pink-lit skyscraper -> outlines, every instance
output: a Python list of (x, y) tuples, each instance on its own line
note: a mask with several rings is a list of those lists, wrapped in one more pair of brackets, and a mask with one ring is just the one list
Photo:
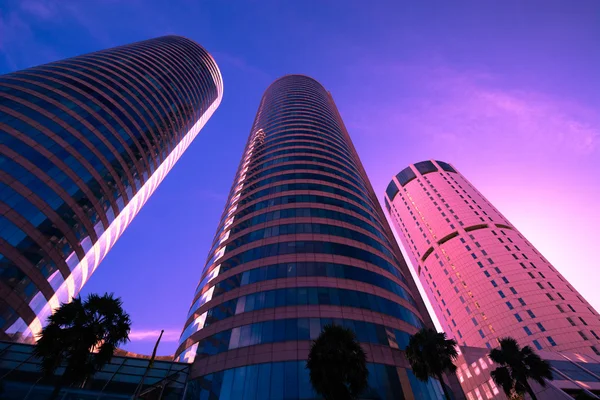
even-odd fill
[(521, 343), (534, 345), (538, 350), (569, 351), (600, 355), (600, 319), (598, 313), (498, 210), (459, 173), (450, 164), (440, 161), (424, 161), (409, 166), (394, 177), (386, 190), (385, 203), (396, 230), (429, 297), (437, 316), (445, 331), (462, 345), (493, 348), (500, 337), (511, 336)]

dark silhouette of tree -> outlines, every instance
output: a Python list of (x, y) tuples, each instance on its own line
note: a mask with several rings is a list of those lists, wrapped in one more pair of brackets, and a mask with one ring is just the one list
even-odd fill
[(327, 400), (347, 400), (356, 399), (368, 386), (368, 377), (369, 373), (366, 366), (366, 355), (356, 338), (355, 334), (352, 330), (334, 324), (325, 326), (319, 337), (314, 341), (311, 347), (306, 367), (310, 372), (310, 381), (315, 391)]
[(406, 356), (417, 379), (425, 382), (432, 377), (438, 379), (442, 387), (446, 399), (450, 400), (451, 398), (443, 379), (443, 372), (454, 373), (457, 369), (454, 362), (458, 355), (456, 348), (457, 344), (455, 340), (451, 339), (447, 339), (445, 333), (440, 333), (430, 328), (423, 328), (411, 337), (408, 345), (406, 349)]
[(82, 301), (80, 297), (75, 298), (69, 303), (61, 305), (48, 319), (48, 324), (42, 331), (34, 349), (34, 355), (42, 359), (41, 367), (43, 375), (47, 377), (52, 377), (59, 366), (65, 366), (65, 371), (56, 381), (55, 387), (50, 399), (56, 398), (64, 385), (80, 384), (84, 385), (86, 380), (110, 361), (116, 348), (129, 341), (129, 336), (131, 322), (128, 314), (123, 311), (121, 298), (114, 298), (112, 294), (105, 294), (101, 296), (91, 293), (86, 300)]
[(521, 395), (528, 393), (532, 400), (538, 400), (529, 384), (528, 379), (532, 379), (544, 387), (546, 384), (545, 380), (553, 380), (550, 364), (538, 356), (530, 346), (520, 347), (515, 339), (509, 337), (500, 339), (500, 347), (492, 350), (489, 354), (490, 359), (500, 366), (491, 372), (491, 376), (498, 386), (502, 387), (504, 391), (509, 397), (512, 392)]

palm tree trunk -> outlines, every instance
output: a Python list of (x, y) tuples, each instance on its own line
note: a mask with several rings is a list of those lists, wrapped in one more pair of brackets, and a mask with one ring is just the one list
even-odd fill
[(62, 387), (63, 386), (59, 383), (58, 383), (56, 384), (55, 384), (54, 388), (49, 398), (49, 400), (53, 400), (57, 399), (59, 394)]
[(57, 399), (61, 390), (65, 385), (65, 383), (66, 379), (65, 379), (64, 375), (66, 371), (61, 375), (59, 376), (54, 386), (54, 388), (49, 398), (49, 400), (53, 400)]
[(443, 378), (442, 374), (438, 374), (437, 377), (440, 383), (445, 396), (446, 400), (451, 400), (454, 398), (452, 397), (451, 397), (445, 384), (443, 380)]
[(530, 385), (527, 382), (527, 392), (531, 398), (531, 400), (537, 400), (537, 398)]

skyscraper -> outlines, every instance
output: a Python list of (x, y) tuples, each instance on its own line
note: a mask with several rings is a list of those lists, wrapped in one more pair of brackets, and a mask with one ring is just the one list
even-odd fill
[(313, 397), (305, 364), (311, 340), (316, 338), (324, 325), (333, 322), (353, 329), (369, 356), (370, 386), (383, 399), (396, 399), (413, 392), (421, 393), (419, 399), (439, 398), (441, 389), (438, 382), (422, 383), (416, 380), (400, 350), (406, 346), (409, 336), (422, 327), (432, 325), (341, 118), (330, 94), (314, 79), (299, 75), (289, 75), (274, 81), (266, 91), (261, 102), (185, 324), (176, 355), (181, 362), (195, 360), (188, 391), (198, 398), (247, 399), (300, 399)]
[(413, 265), (445, 330), (461, 344), (479, 347), (496, 347), (496, 339), (508, 336), (515, 337), (522, 345), (529, 344), (540, 350), (581, 352), (600, 355), (600, 319), (598, 313), (507, 219), (450, 164), (439, 161), (423, 161), (407, 167), (393, 178), (386, 190), (385, 201), (396, 230), (409, 254)]
[(223, 89), (220, 72), (212, 57), (195, 42), (182, 37), (166, 36), (76, 57), (0, 76), (0, 339), (16, 333), (28, 335), (37, 333), (53, 308), (75, 296), (116, 241), (219, 105)]

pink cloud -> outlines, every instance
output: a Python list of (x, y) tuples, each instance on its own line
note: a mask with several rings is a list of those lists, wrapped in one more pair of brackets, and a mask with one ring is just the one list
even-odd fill
[[(160, 334), (160, 330), (132, 330), (129, 335), (130, 341), (156, 341)], [(165, 330), (161, 339), (161, 342), (174, 342), (178, 341), (181, 334), (181, 330), (177, 329), (169, 329)]]

